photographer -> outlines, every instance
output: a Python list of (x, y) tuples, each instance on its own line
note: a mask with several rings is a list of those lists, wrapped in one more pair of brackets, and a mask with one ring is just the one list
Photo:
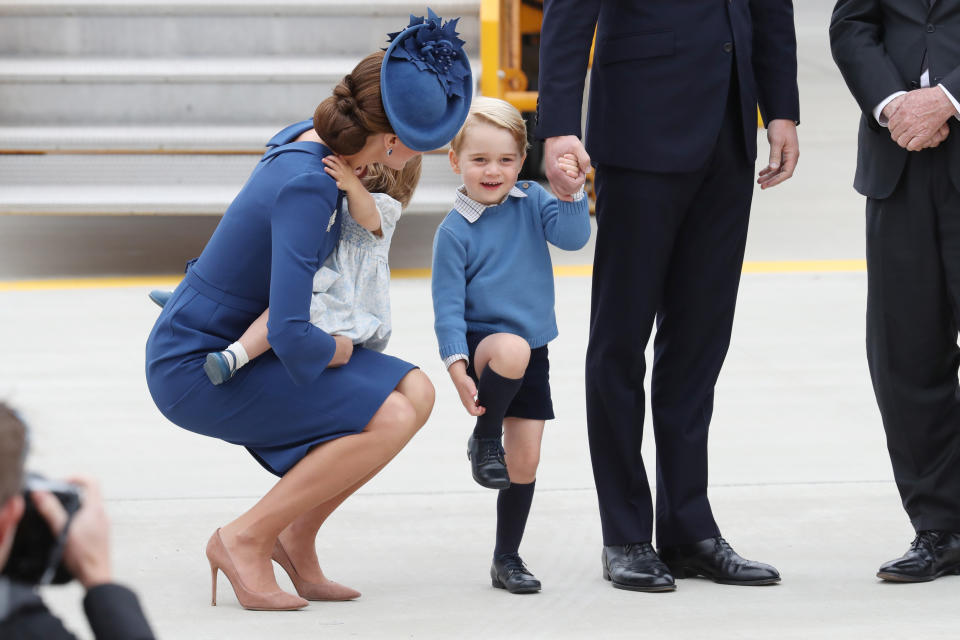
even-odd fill
[[(71, 519), (58, 498), (46, 491), (33, 491), (29, 497), (39, 513), (49, 525), (55, 540), (68, 525), (63, 552), (63, 564), (73, 577), (85, 588), (84, 609), (96, 639), (150, 639), (154, 638), (135, 595), (129, 589), (113, 583), (109, 556), (108, 523), (97, 484), (90, 479), (75, 479), (70, 482), (82, 491), (82, 504)], [(23, 465), (26, 449), (26, 428), (19, 416), (7, 405), (0, 401), (0, 570), (8, 563), (17, 528), (27, 505), (21, 490), (23, 482)], [(46, 607), (32, 586), (12, 581), (6, 576), (0, 576), (0, 638), (11, 640), (38, 638), (49, 640), (74, 637)]]

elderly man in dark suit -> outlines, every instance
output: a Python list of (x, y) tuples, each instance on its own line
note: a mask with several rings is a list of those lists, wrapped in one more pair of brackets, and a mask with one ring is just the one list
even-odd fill
[[(542, 28), (537, 135), (545, 140), (546, 171), (554, 192), (567, 199), (583, 184), (583, 173), (575, 181), (557, 169), (557, 158), (564, 153), (575, 153), (583, 169), (595, 162), (598, 220), (586, 378), (588, 430), (603, 531), (603, 571), (614, 587), (642, 591), (673, 591), (674, 577), (703, 576), (722, 583), (746, 585), (772, 584), (781, 579), (774, 567), (742, 559), (721, 536), (707, 497), (707, 434), (712, 412), (714, 388), (729, 344), (752, 199), (758, 103), (768, 129), (770, 159), (757, 181), (766, 189), (791, 178), (799, 153), (796, 130), (799, 114), (793, 13), (791, 0), (547, 0)], [(654, 511), (641, 451), (644, 411), (645, 348), (656, 320), (651, 396), (653, 427), (657, 446), (656, 537), (659, 554), (652, 546)], [(585, 147), (580, 142), (581, 105), (591, 41), (596, 30)]]
[(917, 536), (906, 554), (881, 566), (878, 577), (903, 582), (929, 581), (947, 573), (960, 573), (960, 388), (958, 382), (960, 307), (960, 144), (957, 122), (960, 92), (960, 0), (840, 0), (835, 6), (830, 28), (833, 56), (862, 112), (855, 189), (866, 197), (868, 288), (867, 317), (867, 356), (897, 486)]

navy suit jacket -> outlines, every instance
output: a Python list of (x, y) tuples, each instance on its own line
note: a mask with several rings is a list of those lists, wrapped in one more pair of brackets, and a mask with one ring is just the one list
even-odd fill
[(541, 39), (537, 136), (581, 135), (582, 98), (591, 41), (596, 27), (596, 50), (591, 76), (585, 146), (595, 163), (656, 172), (687, 172), (702, 168), (717, 139), (726, 108), (731, 69), (736, 69), (746, 149), (750, 162), (756, 158), (756, 110), (758, 103), (765, 121), (782, 118), (799, 122), (796, 47), (792, 0), (546, 0)]
[[(960, 0), (840, 0), (835, 6), (830, 27), (830, 37), (833, 56), (850, 90), (862, 111), (859, 133), (858, 158), (854, 187), (863, 195), (878, 199), (889, 197), (897, 186), (909, 153), (894, 142), (887, 129), (879, 125), (871, 112), (886, 98), (897, 91), (909, 91), (919, 88), (923, 65), (929, 68), (931, 86), (942, 83), (955, 97), (960, 98)], [(952, 117), (948, 120), (950, 134), (944, 144), (948, 152), (950, 177), (956, 189), (960, 190), (960, 124)], [(922, 55), (927, 50), (926, 66)]]

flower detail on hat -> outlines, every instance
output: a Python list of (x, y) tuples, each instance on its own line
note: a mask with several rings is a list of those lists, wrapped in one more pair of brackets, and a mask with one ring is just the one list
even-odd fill
[[(459, 18), (448, 20), (444, 25), (441, 18), (429, 7), (427, 18), (411, 15), (409, 24), (404, 30), (388, 34), (388, 42), (392, 42), (400, 36), (404, 37), (393, 49), (390, 57), (412, 61), (421, 70), (429, 70), (436, 74), (448, 97), (453, 96), (464, 97), (464, 79), (470, 77), (470, 70), (466, 63), (463, 48), (464, 41), (458, 38), (458, 33), (455, 29)], [(424, 25), (419, 28), (411, 31), (410, 27)]]

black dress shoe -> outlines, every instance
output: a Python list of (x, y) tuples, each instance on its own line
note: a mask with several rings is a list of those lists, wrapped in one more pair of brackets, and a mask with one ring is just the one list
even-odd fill
[(650, 543), (604, 546), (602, 554), (603, 576), (616, 588), (635, 591), (654, 592), (672, 591), (676, 589), (675, 581), (668, 568), (660, 559)]
[(162, 308), (164, 307), (171, 297), (173, 292), (164, 290), (152, 290), (147, 296), (156, 304)]
[(925, 530), (917, 534), (909, 550), (901, 557), (886, 563), (880, 569), (876, 576), (885, 580), (899, 582), (927, 582), (946, 574), (960, 574), (960, 533), (931, 530)]
[(503, 589), (515, 594), (535, 593), (541, 590), (541, 583), (527, 568), (517, 553), (511, 553), (494, 557), (490, 572), (493, 587)]
[(662, 559), (676, 578), (684, 578), (701, 576), (722, 584), (753, 586), (776, 584), (781, 580), (779, 572), (772, 566), (762, 563), (747, 560), (738, 555), (724, 539), (718, 536), (690, 544), (659, 548), (659, 552)]
[(482, 486), (493, 489), (506, 489), (510, 487), (510, 481), (505, 462), (502, 444), (498, 438), (475, 438), (472, 434), (468, 440), (468, 460), (470, 460), (473, 479)]

